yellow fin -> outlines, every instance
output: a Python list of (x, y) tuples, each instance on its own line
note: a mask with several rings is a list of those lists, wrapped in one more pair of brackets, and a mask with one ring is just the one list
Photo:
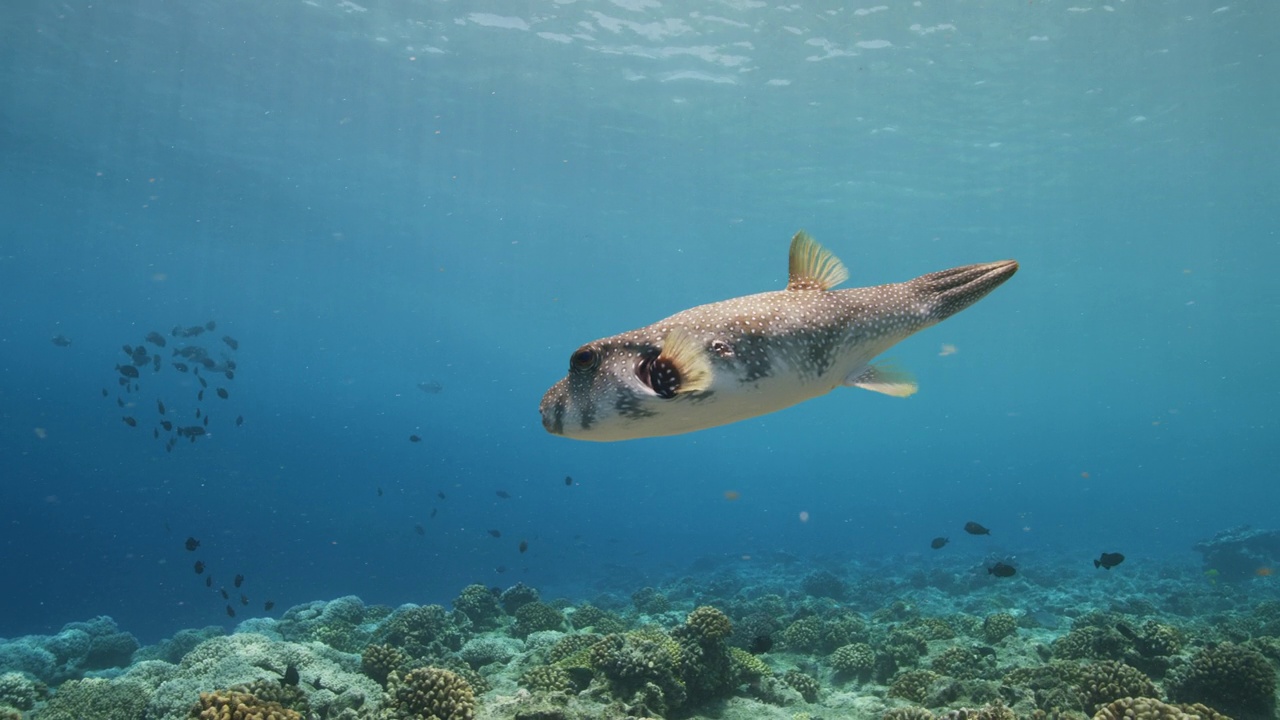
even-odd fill
[(800, 231), (792, 239), (789, 254), (789, 279), (788, 290), (829, 290), (848, 279), (848, 271), (837, 257), (818, 243), (804, 231)]
[(660, 363), (666, 363), (675, 369), (678, 377), (678, 385), (675, 389), (675, 393), (697, 392), (710, 388), (713, 378), (713, 370), (701, 344), (688, 332), (681, 328), (674, 328), (668, 332), (663, 340), (660, 354), (656, 360)]
[(891, 366), (876, 366), (872, 365), (856, 375), (845, 380), (843, 384), (847, 386), (853, 386), (895, 397), (908, 397), (918, 392), (918, 385), (914, 377), (910, 373)]

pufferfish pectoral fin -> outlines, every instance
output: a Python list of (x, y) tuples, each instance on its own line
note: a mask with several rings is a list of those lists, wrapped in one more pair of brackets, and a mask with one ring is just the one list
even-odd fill
[(872, 365), (853, 374), (844, 381), (843, 385), (856, 387), (896, 397), (908, 397), (918, 392), (918, 385), (911, 373), (889, 366), (878, 366)]
[(668, 331), (663, 340), (659, 355), (644, 366), (642, 372), (648, 384), (659, 397), (670, 399), (680, 394), (705, 390), (713, 384), (713, 370), (703, 345), (688, 332), (679, 327)]

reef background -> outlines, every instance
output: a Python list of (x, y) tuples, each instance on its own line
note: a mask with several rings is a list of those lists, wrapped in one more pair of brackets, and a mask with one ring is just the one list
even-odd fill
[[(1275, 527), (1274, 371), (1277, 246), (1272, 231), (1280, 152), (1270, 122), (1280, 108), (1269, 29), (1280, 20), (1276, 4), (942, 5), (536, 3), (518, 8), (453, 4), (62, 2), (28, 0), (0, 8), (0, 308), (1, 573), (19, 589), (0, 598), (0, 636), (55, 635), (67, 624), (106, 615), (146, 646), (188, 628), (234, 624), (309, 602), (356, 595), (369, 605), (449, 604), (463, 586), (526, 584), (574, 604), (718, 572), (776, 583), (782, 557), (865, 584), (864, 567), (888, 584), (868, 612), (893, 604), (895, 587), (929, 588), (957, 608), (1001, 587), (984, 569), (999, 559), (1019, 567), (1017, 578), (1104, 608), (1113, 587), (1160, 568), (1190, 593), (1220, 593), (1232, 603), (1272, 592), (1269, 549), (1220, 569), (1192, 547), (1231, 527)], [(922, 392), (905, 402), (849, 389), (767, 417), (687, 436), (604, 446), (560, 440), (540, 429), (535, 405), (578, 345), (701, 303), (784, 286), (786, 238), (804, 227), (849, 265), (852, 286), (897, 281), (958, 264), (1017, 257), (1021, 273), (981, 304), (893, 349), (891, 359), (918, 375)], [(149, 433), (155, 398), (190, 411), (191, 378), (145, 375), (125, 410), (114, 401), (121, 344), (211, 320), (240, 341), (231, 398), (204, 402), (217, 427), (168, 453)], [(250, 603), (232, 620), (216, 590), (239, 572)], [(1129, 558), (1109, 574), (1089, 564), (1104, 550)], [(197, 555), (219, 582), (210, 589), (191, 570)], [(969, 519), (993, 528), (990, 538), (963, 535)]]

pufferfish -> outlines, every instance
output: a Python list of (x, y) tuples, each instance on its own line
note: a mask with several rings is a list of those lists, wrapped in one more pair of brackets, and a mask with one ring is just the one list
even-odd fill
[(973, 305), (1015, 274), (1019, 267), (1014, 259), (964, 266), (927, 274), (902, 283), (833, 291), (849, 275), (840, 260), (802, 231), (793, 236), (789, 256), (789, 282), (785, 290), (744, 296), (688, 309), (651, 325), (583, 345), (571, 354), (568, 374), (545, 393), (540, 406), (543, 427), (551, 433), (580, 440), (613, 441), (688, 433), (771, 413), (827, 393), (839, 386), (852, 386), (897, 397), (914, 395), (918, 385), (908, 373), (890, 366), (872, 364), (873, 359), (898, 342)]

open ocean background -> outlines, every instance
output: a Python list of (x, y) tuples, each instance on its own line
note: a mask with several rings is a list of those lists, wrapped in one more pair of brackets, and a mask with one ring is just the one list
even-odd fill
[[(52, 631), (103, 613), (147, 643), (186, 627), (235, 623), (190, 565), (198, 554), (219, 586), (241, 572), (251, 604), (239, 617), (354, 593), (369, 603), (448, 603), (466, 583), (536, 585), (546, 597), (625, 592), (735, 561), (752, 571), (779, 554), (873, 562), (903, 572), (967, 561), (978, 574), (996, 555), (1041, 578), (1086, 565), (1102, 551), (1124, 551), (1130, 564), (1181, 563), (1199, 573), (1192, 544), (1236, 524), (1277, 527), (1279, 292), (1276, 214), (1280, 185), (1279, 3), (1233, 2), (800, 2), (626, 0), (529, 2), (10, 1), (0, 5), (0, 551), (0, 637)], [(693, 435), (601, 445), (557, 439), (541, 429), (536, 406), (577, 346), (706, 302), (784, 287), (787, 239), (804, 227), (850, 267), (849, 287), (895, 282), (956, 265), (1016, 257), (1020, 274), (981, 303), (889, 352), (919, 377), (921, 392), (907, 401), (846, 389), (783, 412)], [(215, 320), (217, 331), (190, 339), (225, 357), (224, 333), (239, 340), (228, 398), (196, 402), (193, 376), (144, 368), (135, 393), (121, 393), (115, 368), (148, 332), (183, 328)], [(160, 398), (173, 416), (209, 413), (209, 435), (171, 449), (152, 437)], [(992, 528), (992, 538), (972, 542), (959, 528), (971, 519)], [(927, 549), (935, 535), (951, 536), (945, 557)]]

